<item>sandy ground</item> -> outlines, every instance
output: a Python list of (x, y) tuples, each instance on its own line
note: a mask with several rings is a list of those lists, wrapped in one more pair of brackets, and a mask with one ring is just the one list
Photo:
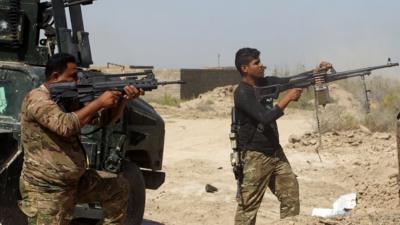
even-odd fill
[[(301, 217), (279, 222), (279, 203), (271, 192), (267, 192), (258, 215), (258, 224), (396, 224), (400, 224), (400, 214), (397, 196), (395, 139), (391, 137), (387, 140), (373, 140), (373, 134), (369, 139), (378, 145), (372, 145), (368, 142), (355, 147), (345, 143), (321, 149), (323, 162), (320, 162), (312, 146), (296, 147), (290, 146), (284, 149), (300, 182), (301, 202)], [(160, 189), (147, 192), (147, 204), (145, 218), (154, 221), (164, 224), (232, 224), (236, 205), (235, 198), (236, 185), (229, 161), (230, 147), (228, 136), (230, 122), (228, 118), (210, 119), (180, 119), (166, 116), (166, 141), (165, 145), (164, 170), (167, 175), (166, 182)], [(366, 200), (371, 202), (362, 203), (363, 198), (359, 198), (359, 203), (353, 215), (345, 219), (339, 218), (333, 220), (308, 217), (314, 207), (331, 207), (335, 199), (341, 195), (350, 192), (356, 192), (360, 195), (364, 195)], [(290, 112), (278, 121), (282, 146), (288, 144), (289, 135), (293, 134), (300, 135), (312, 129), (310, 121), (312, 117), (311, 113)], [(211, 184), (219, 189), (217, 193), (205, 193), (205, 184)], [(389, 220), (380, 218), (389, 216)], [(377, 223), (381, 220), (387, 222)]]
[[(235, 208), (235, 197), (236, 186), (229, 160), (230, 146), (228, 135), (230, 124), (229, 119), (199, 119), (193, 120), (166, 118), (166, 137), (164, 161), (164, 170), (167, 175), (166, 183), (157, 191), (148, 191), (147, 201), (146, 218), (168, 224), (230, 224)], [(304, 121), (289, 116), (280, 122), (282, 142), (287, 142), (288, 138), (287, 134), (291, 132), (301, 133), (303, 129), (307, 129), (304, 125)], [(278, 211), (277, 202), (273, 196), (268, 196), (263, 208), (276, 208), (272, 210), (260, 210), (260, 221), (266, 221), (261, 218), (278, 218)], [(220, 190), (215, 193), (205, 193), (205, 184), (211, 184)], [(315, 159), (315, 155), (311, 154), (308, 158)]]
[[(364, 130), (328, 133), (323, 135), (323, 147), (320, 151), (323, 161), (320, 162), (315, 152), (315, 148), (318, 138), (312, 131), (314, 121), (312, 112), (288, 110), (284, 116), (278, 120), (281, 143), (300, 182), (301, 216), (284, 220), (279, 220), (279, 203), (271, 192), (267, 191), (257, 217), (257, 224), (297, 224), (301, 225), (318, 224), (332, 225), (337, 224), (394, 224), (400, 224), (400, 213), (398, 193), (396, 140), (394, 134), (374, 134)], [(232, 224), (236, 206), (235, 194), (236, 186), (229, 160), (230, 146), (228, 135), (230, 127), (230, 118), (226, 115), (227, 111), (215, 113), (193, 106), (192, 102), (186, 103), (186, 108), (173, 110), (167, 107), (158, 107), (166, 122), (166, 137), (163, 170), (167, 173), (166, 181), (160, 189), (148, 191), (145, 216), (147, 220), (144, 224)], [(341, 195), (356, 191), (358, 198), (358, 205), (347, 217), (319, 218), (310, 216), (313, 208), (331, 208), (334, 201)], [(217, 192), (208, 194), (205, 190), (206, 183), (218, 188)], [(289, 137), (293, 134), (301, 138), (299, 143), (289, 143)], [(196, 99), (197, 103), (204, 104), (200, 101), (208, 101)], [(228, 101), (225, 110), (232, 103)], [(195, 117), (192, 115), (204, 115)]]

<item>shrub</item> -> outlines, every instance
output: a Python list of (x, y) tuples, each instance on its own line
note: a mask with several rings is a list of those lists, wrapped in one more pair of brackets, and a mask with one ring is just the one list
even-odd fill
[(319, 117), (321, 132), (323, 133), (331, 131), (346, 130), (357, 128), (359, 124), (359, 120), (353, 115), (349, 113), (347, 113), (344, 107), (335, 105), (328, 105), (324, 110), (321, 106), (319, 109)]
[(172, 96), (168, 94), (164, 94), (164, 96), (160, 98), (156, 98), (151, 100), (151, 101), (156, 103), (159, 104), (169, 106), (179, 106), (181, 102), (181, 100), (177, 98), (173, 97)]

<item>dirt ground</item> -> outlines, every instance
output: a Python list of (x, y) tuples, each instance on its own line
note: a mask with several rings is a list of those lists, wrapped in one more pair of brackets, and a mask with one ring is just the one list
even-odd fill
[[(297, 224), (301, 225), (318, 224), (334, 225), (339, 224), (400, 224), (400, 213), (397, 176), (398, 172), (397, 165), (396, 140), (394, 134), (384, 133), (372, 133), (363, 128), (351, 131), (325, 133), (322, 138), (323, 147), (320, 152), (323, 161), (321, 163), (315, 151), (318, 141), (318, 136), (313, 130), (313, 111), (288, 110), (278, 121), (281, 143), (299, 180), (300, 186), (301, 211), (299, 216), (284, 220), (279, 220), (279, 203), (271, 192), (267, 191), (257, 217), (257, 224)], [(185, 103), (179, 108), (156, 106), (157, 110), (164, 116), (166, 124), (166, 134), (163, 170), (167, 173), (166, 181), (160, 189), (147, 192), (147, 203), (145, 217), (148, 221), (144, 224), (232, 224), (236, 206), (235, 194), (236, 186), (229, 160), (229, 155), (231, 151), (228, 136), (230, 126), (229, 107), (232, 103), (231, 97), (232, 87), (226, 87), (205, 95), (198, 99)], [(356, 207), (348, 216), (332, 218), (323, 218), (311, 217), (312, 208), (331, 208), (334, 201), (342, 194), (357, 192), (358, 202)], [(212, 105), (221, 102), (220, 111), (204, 108), (207, 102)], [(206, 183), (218, 188), (217, 192), (208, 194), (205, 190)], [(213, 102), (209, 101), (208, 96), (213, 96)]]

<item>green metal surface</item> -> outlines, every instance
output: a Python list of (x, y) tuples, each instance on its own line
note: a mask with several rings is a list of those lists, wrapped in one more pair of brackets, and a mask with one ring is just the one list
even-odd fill
[[(80, 5), (91, 4), (93, 1), (57, 0), (48, 1), (32, 0), (0, 0), (0, 143), (1, 147), (0, 154), (0, 225), (26, 225), (25, 216), (19, 211), (17, 204), (19, 197), (19, 177), (23, 160), (22, 148), (20, 142), (20, 109), (22, 101), (27, 93), (44, 82), (44, 66), (50, 56), (58, 50), (76, 56), (79, 67), (88, 67), (92, 62), (88, 34), (84, 29)], [(89, 135), (82, 136), (82, 141), (88, 156), (91, 168), (102, 170), (108, 169), (118, 173), (118, 165), (113, 164), (117, 156), (122, 157), (124, 162), (129, 161), (146, 170), (145, 175), (146, 186), (154, 190), (164, 183), (165, 175), (161, 172), (164, 146), (164, 121), (151, 105), (141, 99), (134, 99), (126, 108), (123, 117), (116, 125), (103, 128), (99, 131)], [(72, 27), (68, 29), (64, 10), (69, 4)], [(93, 131), (95, 127), (85, 127), (81, 133)], [(88, 206), (82, 206), (78, 209), (84, 209), (81, 216), (85, 217), (85, 208), (89, 213)], [(99, 215), (87, 213), (86, 218), (100, 217)], [(108, 158), (110, 164), (105, 164)], [(54, 3), (56, 7), (52, 7)]]

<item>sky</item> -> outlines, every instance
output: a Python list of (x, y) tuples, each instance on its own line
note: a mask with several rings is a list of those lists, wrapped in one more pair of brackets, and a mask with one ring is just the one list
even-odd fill
[(218, 66), (218, 54), (220, 54), (220, 66), (233, 66), (235, 52), (241, 47), (253, 47), (260, 50), (262, 62), (271, 70), (275, 67), (286, 67), (293, 69), (303, 65), (307, 68), (315, 67), (321, 60), (331, 61), (338, 71), (353, 68), (385, 64), (389, 56), (394, 61), (400, 61), (400, 0), (337, 0), (333, 1), (323, 0), (201, 0), (148, 0), (144, 1), (130, 0), (96, 0), (93, 5), (84, 6), (85, 29), (90, 33), (91, 48), (95, 64), (104, 64), (108, 62), (133, 65), (152, 65), (158, 68), (201, 68)]

